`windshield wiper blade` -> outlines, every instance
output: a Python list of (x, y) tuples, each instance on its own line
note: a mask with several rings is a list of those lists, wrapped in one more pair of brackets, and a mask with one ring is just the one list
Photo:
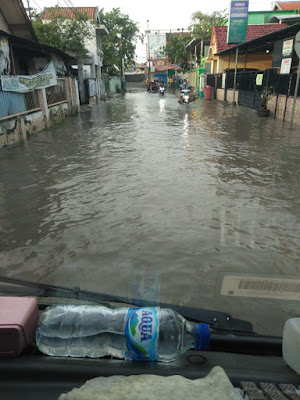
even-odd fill
[(107, 307), (112, 308), (108, 301), (112, 301), (104, 299), (101, 294), (81, 290), (79, 287), (68, 288), (60, 286), (53, 285), (34, 282), (25, 280), (6, 277), (0, 276), (0, 282), (9, 283), (14, 286), (2, 285), (0, 283), (0, 293), (8, 293), (18, 295), (24, 295), (40, 297), (53, 297), (75, 299), (91, 302), (107, 306)]
[(240, 332), (243, 333), (254, 334), (252, 323), (248, 321), (233, 318), (230, 314), (224, 312), (201, 309), (195, 307), (183, 306), (166, 303), (151, 301), (145, 301), (140, 299), (130, 298), (91, 291), (83, 290), (78, 287), (71, 288), (34, 282), (18, 279), (8, 277), (0, 276), (0, 282), (15, 285), (0, 285), (0, 293), (8, 293), (18, 295), (24, 295), (40, 297), (55, 297), (76, 299), (104, 305), (111, 308), (110, 302), (117, 303), (123, 303), (129, 305), (134, 305), (139, 307), (144, 306), (158, 306), (164, 308), (170, 308), (176, 311), (187, 319), (196, 322), (201, 322), (209, 324), (211, 328), (220, 331)]

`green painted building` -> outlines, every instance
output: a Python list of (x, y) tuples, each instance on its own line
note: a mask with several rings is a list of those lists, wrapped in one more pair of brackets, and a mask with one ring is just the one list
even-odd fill
[(289, 25), (300, 22), (300, 10), (272, 10), (268, 11), (249, 11), (248, 16), (248, 25), (253, 25), (271, 23), (286, 23)]

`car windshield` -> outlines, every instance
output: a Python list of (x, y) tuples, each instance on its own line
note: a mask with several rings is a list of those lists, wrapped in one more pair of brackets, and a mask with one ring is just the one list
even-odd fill
[[(74, 0), (67, 6), (45, 0), (32, 3), (26, 12), (30, 17), (24, 43), (12, 38), (0, 24), (0, 250), (0, 275), (40, 283), (75, 288), (141, 300), (145, 304), (157, 302), (229, 313), (235, 318), (250, 321), (256, 333), (281, 337), (285, 320), (299, 315), (300, 287), (300, 237), (299, 214), (300, 179), (300, 104), (297, 89), (298, 57), (293, 43), (300, 26), (300, 18), (293, 24), (261, 20), (258, 2), (250, 5), (246, 38), (230, 38), (230, 10), (217, 0), (205, 5), (193, 1), (179, 9), (153, 1), (163, 18), (147, 13), (143, 4), (134, 0), (104, 2), (99, 10), (97, 1), (90, 1), (91, 7), (82, 7), (82, 2)], [(73, 33), (75, 46), (64, 47), (58, 39), (61, 19), (80, 25), (86, 37)], [(57, 36), (49, 37), (47, 23), (56, 26)], [(264, 9), (271, 8), (269, 2), (263, 2)], [(166, 88), (161, 91), (154, 81)], [(190, 90), (180, 91), (184, 84)], [(205, 31), (204, 18), (209, 21)]]

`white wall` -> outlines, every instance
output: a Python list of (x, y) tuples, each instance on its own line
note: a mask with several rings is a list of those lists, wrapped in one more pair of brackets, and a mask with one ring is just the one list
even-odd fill
[(95, 65), (99, 65), (99, 58), (97, 50), (97, 45), (96, 32), (95, 25), (89, 21), (87, 21), (87, 25), (89, 28), (92, 33), (93, 31), (93, 38), (91, 39), (86, 39), (85, 42), (85, 46), (89, 52), (94, 58), (94, 61)]
[[(86, 21), (86, 25), (87, 25), (90, 31), (93, 35), (94, 36), (90, 39), (86, 39), (84, 44), (90, 55), (94, 57), (94, 62), (97, 66), (99, 63), (99, 57), (97, 51), (97, 47), (96, 32), (95, 25), (90, 21)], [(45, 24), (51, 21), (49, 20), (43, 20), (42, 22)], [(68, 21), (69, 20), (65, 20), (61, 23), (67, 23)]]
[[(97, 35), (94, 23), (91, 21), (86, 21), (86, 23), (92, 35), (92, 39), (86, 38), (84, 44), (89, 53), (89, 57), (91, 57), (93, 62), (93, 65), (84, 65), (84, 78), (86, 79), (95, 77), (95, 71), (94, 69), (95, 65), (99, 66), (98, 71), (98, 77), (100, 80), (101, 76), (101, 66), (102, 66), (100, 57), (98, 54), (98, 49), (100, 52), (100, 42), (99, 37), (97, 41)], [(43, 23), (47, 23), (51, 21), (50, 20), (43, 20)], [(65, 19), (65, 23), (69, 22)], [(99, 45), (99, 50), (98, 48)]]
[(109, 88), (111, 93), (116, 93), (116, 87), (118, 86), (120, 90), (121, 88), (121, 81), (120, 77), (112, 76), (111, 78), (110, 76), (109, 84)]

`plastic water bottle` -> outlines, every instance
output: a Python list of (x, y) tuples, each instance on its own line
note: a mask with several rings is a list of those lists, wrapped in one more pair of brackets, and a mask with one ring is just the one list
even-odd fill
[(197, 350), (208, 350), (210, 341), (210, 330), (207, 324), (196, 324), (189, 322), (173, 310), (156, 307), (134, 308), (124, 308), (112, 309), (100, 306), (80, 305), (62, 305), (49, 307), (42, 316), (36, 336), (37, 345), (40, 351), (46, 354), (54, 356), (87, 357), (96, 358), (106, 356), (135, 360), (154, 360), (168, 362), (175, 360), (178, 356), (193, 348)]

